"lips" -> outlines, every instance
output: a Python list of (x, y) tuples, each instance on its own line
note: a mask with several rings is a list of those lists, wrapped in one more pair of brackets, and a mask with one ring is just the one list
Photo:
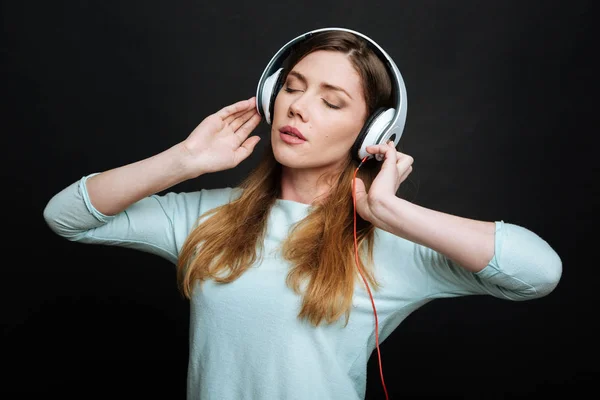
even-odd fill
[(302, 135), (300, 131), (294, 127), (288, 125), (281, 128), (280, 127), (280, 132), (284, 134), (289, 134), (293, 136), (295, 136), (302, 140), (306, 141), (306, 138)]

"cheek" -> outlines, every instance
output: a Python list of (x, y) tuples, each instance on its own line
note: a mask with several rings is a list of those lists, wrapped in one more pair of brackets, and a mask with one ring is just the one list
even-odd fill
[(286, 108), (285, 101), (284, 97), (280, 96), (280, 94), (278, 94), (275, 99), (275, 101), (273, 109), (273, 119), (284, 112), (281, 111)]
[(335, 140), (344, 145), (354, 142), (362, 127), (362, 125), (347, 116), (340, 118), (332, 119), (326, 124), (328, 125), (321, 128), (325, 133), (324, 137), (328, 140)]

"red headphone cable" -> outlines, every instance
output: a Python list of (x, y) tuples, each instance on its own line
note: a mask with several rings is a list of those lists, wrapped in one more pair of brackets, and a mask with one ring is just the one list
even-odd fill
[(381, 379), (386, 399), (389, 399), (387, 389), (385, 384), (383, 375), (381, 359), (381, 355), (379, 347), (379, 338), (378, 334), (379, 330), (377, 313), (373, 298), (368, 284), (361, 270), (359, 262), (358, 249), (357, 239), (356, 222), (357, 221), (356, 214), (356, 193), (355, 189), (356, 175), (359, 169), (366, 160), (367, 160), (368, 156), (365, 156), (361, 161), (354, 173), (353, 182), (353, 190), (354, 220), (354, 244), (356, 260), (356, 264), (360, 274), (364, 282), (370, 297), (374, 313), (375, 320), (376, 345), (377, 349)]

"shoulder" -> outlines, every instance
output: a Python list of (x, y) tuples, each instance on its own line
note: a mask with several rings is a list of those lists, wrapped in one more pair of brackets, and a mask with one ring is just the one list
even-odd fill
[(184, 214), (186, 215), (195, 214), (196, 217), (203, 213), (212, 209), (228, 203), (238, 198), (241, 193), (241, 189), (234, 187), (222, 187), (224, 188), (202, 189), (197, 191), (185, 192), (168, 192), (164, 194), (150, 196), (160, 204), (164, 211), (170, 214)]
[(242, 189), (237, 187), (222, 187), (224, 188), (202, 189), (199, 193), (199, 197), (201, 209), (206, 211), (229, 203), (237, 199), (242, 194)]

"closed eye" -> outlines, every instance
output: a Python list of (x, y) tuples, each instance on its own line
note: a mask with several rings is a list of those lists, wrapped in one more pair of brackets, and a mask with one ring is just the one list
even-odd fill
[[(327, 102), (324, 98), (323, 101), (328, 108), (335, 109), (339, 109), (342, 107), (338, 106), (337, 106), (328, 102)], [(291, 93), (300, 91), (300, 90), (289, 88), (291, 87), (285, 87), (284, 89), (286, 93)]]
[(334, 109), (340, 109), (340, 107), (332, 104), (323, 99), (323, 100), (327, 107)]

